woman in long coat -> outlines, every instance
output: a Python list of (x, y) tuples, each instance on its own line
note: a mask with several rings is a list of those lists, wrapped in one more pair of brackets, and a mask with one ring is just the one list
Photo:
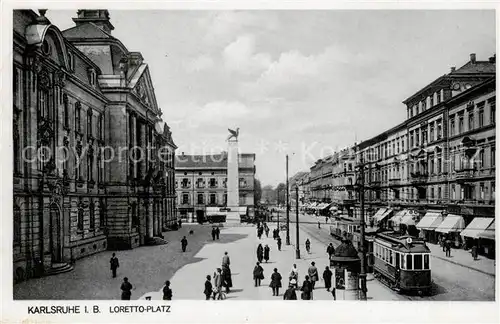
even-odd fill
[(264, 259), (266, 262), (267, 263), (269, 259), (270, 249), (268, 245), (266, 243), (266, 246), (264, 248)]
[(255, 287), (260, 286), (261, 281), (264, 277), (263, 270), (263, 268), (261, 267), (259, 262), (257, 262), (255, 267), (254, 268), (253, 272), (253, 276), (255, 283)]
[(328, 290), (326, 291), (330, 291), (330, 290), (332, 283), (332, 273), (328, 266), (326, 266), (324, 271), (323, 273), (323, 277), (325, 284), (325, 288)]
[(279, 288), (283, 287), (281, 281), (282, 277), (278, 272), (277, 268), (274, 268), (274, 271), (272, 275), (271, 276), (271, 280), (270, 287), (272, 288), (273, 292), (273, 296), (279, 296)]
[(263, 248), (261, 244), (259, 244), (257, 250), (257, 258), (259, 263), (261, 263), (263, 259)]

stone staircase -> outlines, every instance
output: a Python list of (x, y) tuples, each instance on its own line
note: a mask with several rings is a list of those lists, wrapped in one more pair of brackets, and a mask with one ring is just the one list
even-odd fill
[(53, 263), (50, 269), (46, 270), (45, 273), (46, 276), (56, 275), (62, 273), (68, 272), (73, 270), (74, 269), (73, 266), (68, 263)]

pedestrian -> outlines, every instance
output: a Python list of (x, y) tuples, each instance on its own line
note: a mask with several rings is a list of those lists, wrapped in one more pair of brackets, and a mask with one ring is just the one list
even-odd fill
[(333, 274), (327, 265), (323, 273), (323, 279), (325, 283), (325, 287), (327, 291), (330, 291), (330, 289), (332, 285), (332, 276)]
[(259, 263), (261, 263), (263, 259), (263, 249), (262, 244), (259, 244), (257, 248), (257, 259)]
[(217, 268), (216, 272), (214, 274), (214, 287), (215, 285), (213, 297), (215, 299), (217, 294), (218, 299), (219, 297), (220, 299), (220, 294), (222, 287), (222, 279), (221, 268)]
[(258, 238), (261, 239), (263, 232), (263, 227), (259, 227), (258, 232)]
[(211, 281), (211, 279), (210, 275), (207, 275), (206, 277), (204, 293), (206, 297), (206, 300), (210, 300), (211, 294), (212, 296), (213, 289)]
[(266, 225), (265, 229), (265, 233), (267, 238), (269, 237), (269, 232), (270, 230), (268, 226)]
[(218, 227), (216, 227), (215, 232), (217, 240), (221, 239), (220, 238), (220, 228)]
[(264, 259), (266, 262), (267, 264), (269, 259), (270, 250), (269, 246), (266, 244), (264, 248)]
[(212, 234), (212, 239), (215, 240), (216, 234), (216, 230), (214, 226), (212, 229), (211, 236)]
[(451, 242), (448, 238), (445, 242), (446, 253), (446, 257), (451, 257)]
[(289, 287), (288, 288), (284, 294), (283, 297), (284, 300), (297, 300), (297, 296), (296, 294), (294, 285), (290, 283)]
[(227, 266), (229, 267), (230, 263), (230, 259), (228, 255), (228, 254), (227, 250), (224, 254), (224, 255), (222, 259), (222, 267)]
[(119, 266), (119, 262), (118, 258), (117, 258), (115, 253), (113, 253), (111, 258), (110, 261), (110, 268), (112, 272), (112, 277), (115, 278), (116, 278), (116, 275), (117, 269)]
[(301, 294), (301, 299), (304, 300), (310, 300), (311, 298), (312, 288), (311, 283), (309, 280), (309, 275), (308, 277), (306, 274), (305, 279), (301, 288), (302, 293)]
[(306, 249), (309, 254), (310, 252), (310, 242), (308, 238), (307, 238), (305, 242)]
[(281, 251), (281, 247), (282, 243), (280, 236), (277, 236), (277, 242), (278, 250)]
[(282, 278), (281, 274), (279, 274), (277, 268), (274, 268), (274, 271), (272, 275), (271, 276), (271, 280), (270, 287), (271, 287), (273, 292), (273, 296), (279, 296), (279, 288), (283, 287), (281, 282)]
[(474, 245), (471, 250), (471, 253), (474, 261), (476, 261), (478, 256), (478, 249), (476, 245)]
[(298, 269), (296, 264), (293, 264), (289, 277), (290, 282), (295, 281), (296, 288), (298, 288), (299, 276)]
[(445, 248), (445, 241), (443, 236), (441, 234), (439, 237), (439, 243), (444, 253), (446, 251)]
[(172, 300), (172, 289), (170, 287), (170, 281), (167, 280), (163, 289), (163, 300)]
[(178, 221), (178, 227), (181, 228), (182, 228), (182, 221), (180, 218)]
[(133, 287), (130, 282), (129, 282), (127, 277), (125, 277), (121, 285), (122, 294), (121, 295), (121, 300), (130, 300), (131, 296), (131, 291)]
[(321, 229), (321, 226), (319, 220), (318, 223), (318, 229)]
[(181, 241), (181, 244), (182, 252), (185, 252), (186, 250), (187, 244), (188, 246), (188, 242), (185, 235)]
[(257, 262), (255, 267), (254, 268), (253, 272), (253, 276), (255, 283), (255, 287), (256, 287), (261, 285), (261, 280), (264, 279), (263, 268), (261, 267), (259, 262)]
[(332, 243), (330, 243), (326, 250), (327, 254), (329, 255), (329, 259), (331, 259), (332, 255), (334, 254), (335, 250)]
[(232, 286), (231, 272), (229, 266), (230, 265), (224, 265), (222, 268), (222, 283), (223, 285), (226, 289), (226, 293), (229, 293)]
[(315, 287), (315, 282), (319, 280), (319, 277), (317, 268), (315, 266), (315, 262), (311, 262), (311, 265), (308, 270), (308, 274), (311, 282), (312, 288), (313, 290)]

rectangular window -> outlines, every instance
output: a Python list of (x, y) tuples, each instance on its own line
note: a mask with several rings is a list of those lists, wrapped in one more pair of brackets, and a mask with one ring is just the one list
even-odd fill
[(76, 104), (75, 102), (75, 129), (78, 133), (79, 132), (81, 131), (81, 105), (78, 101)]
[(94, 230), (95, 228), (95, 205), (92, 201), (89, 205), (89, 213), (90, 217), (89, 222), (89, 226), (90, 230)]
[(92, 131), (92, 111), (90, 107), (87, 114), (87, 135), (88, 137), (92, 137), (93, 132)]
[(430, 265), (429, 260), (430, 262), (429, 254), (424, 254), (423, 257), (424, 265), (423, 263), (423, 268), (424, 270), (428, 270), (430, 269)]
[(496, 148), (497, 147), (493, 146), (492, 145), (491, 150), (490, 163), (491, 167), (495, 167), (496, 162), (495, 161), (496, 152)]
[(401, 259), (401, 267), (402, 269), (406, 269), (406, 255), (404, 254), (402, 254), (400, 255)]
[(460, 133), (464, 132), (464, 117), (462, 113), (459, 117), (458, 128), (458, 134), (462, 134)]
[(438, 187), (438, 199), (441, 199), (442, 197), (442, 192), (441, 189), (442, 191), (441, 187)]
[(102, 198), (99, 203), (99, 226), (101, 229), (104, 228), (105, 224), (105, 210), (104, 201)]
[(67, 128), (69, 128), (69, 102), (68, 97), (65, 93), (63, 96), (63, 102), (64, 126)]
[(473, 112), (469, 112), (468, 118), (469, 130), (469, 131), (474, 129), (475, 128), (474, 121), (474, 114)]
[(414, 257), (414, 270), (422, 270), (423, 268), (423, 258), (422, 254), (415, 254)]
[(187, 194), (183, 194), (182, 199), (182, 203), (185, 204), (189, 204), (189, 195)]
[(436, 136), (437, 140), (441, 139), (442, 135), (442, 129), (441, 120), (438, 120), (437, 123), (437, 134)]
[(78, 232), (79, 231), (83, 231), (84, 215), (84, 209), (81, 207), (79, 207), (78, 210), (77, 227)]
[(490, 110), (491, 108), (490, 113), (490, 124), (495, 124), (496, 118), (496, 110), (495, 103), (491, 103)]
[(416, 130), (415, 133), (415, 146), (419, 146), (420, 145), (419, 134), (419, 130)]
[(485, 154), (484, 150), (481, 150), (479, 153), (479, 166), (480, 168), (484, 168), (485, 164)]
[(479, 108), (478, 115), (478, 127), (483, 127), (484, 125), (484, 110), (482, 107), (480, 110)]
[(406, 269), (409, 270), (413, 270), (413, 264), (412, 259), (413, 259), (411, 254), (407, 254), (406, 257)]
[(412, 131), (410, 134), (410, 147), (414, 147), (414, 134)]
[(104, 121), (103, 114), (100, 114), (99, 117), (98, 125), (99, 129), (98, 131), (99, 133), (99, 138), (100, 140), (104, 140), (104, 133), (103, 129), (104, 125)]
[(485, 198), (485, 190), (484, 183), (481, 182), (480, 185), (480, 199), (484, 200)]
[(211, 195), (210, 193), (210, 204), (216, 204), (216, 194), (212, 193)]
[(455, 119), (453, 115), (451, 118), (450, 116), (450, 136), (454, 136), (455, 134)]
[(198, 194), (198, 204), (202, 204), (204, 203), (203, 194)]
[(430, 130), (429, 139), (430, 142), (434, 141), (434, 124), (433, 122), (430, 126)]

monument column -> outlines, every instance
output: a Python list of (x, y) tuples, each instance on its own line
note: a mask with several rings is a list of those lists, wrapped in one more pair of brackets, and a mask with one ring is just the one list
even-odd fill
[(227, 181), (227, 206), (230, 210), (227, 214), (226, 221), (235, 221), (240, 222), (239, 207), (239, 177), (238, 173), (239, 165), (239, 161), (238, 142), (237, 138), (228, 139)]

